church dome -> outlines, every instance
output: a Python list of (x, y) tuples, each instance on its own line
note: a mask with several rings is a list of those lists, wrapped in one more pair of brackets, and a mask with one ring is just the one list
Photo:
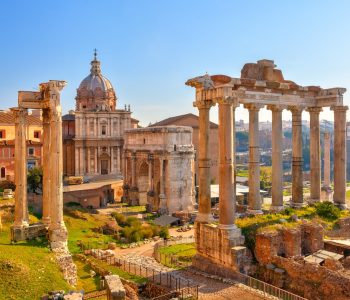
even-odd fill
[(90, 73), (87, 77), (83, 79), (79, 86), (77, 90), (76, 105), (76, 110), (93, 111), (114, 111), (116, 108), (116, 102), (117, 98), (115, 92), (111, 83), (107, 78), (102, 75), (100, 65), (100, 61), (97, 60), (97, 55), (95, 50), (94, 58), (91, 62), (91, 66)]

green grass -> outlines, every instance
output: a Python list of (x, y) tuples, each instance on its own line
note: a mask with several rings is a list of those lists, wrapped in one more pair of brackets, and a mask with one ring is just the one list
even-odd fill
[(349, 200), (350, 200), (350, 190), (346, 191), (346, 199)]
[(38, 299), (43, 295), (52, 290), (67, 290), (72, 289), (64, 279), (61, 271), (56, 263), (54, 255), (47, 247), (46, 242), (21, 242), (14, 245), (10, 244), (10, 231), (9, 224), (4, 224), (3, 229), (0, 233), (0, 300), (16, 299), (27, 300)]
[[(179, 268), (181, 264), (182, 263), (186, 263), (192, 260), (192, 257), (196, 254), (196, 250), (194, 242), (189, 244), (180, 244), (163, 247), (162, 246), (159, 250), (161, 261), (161, 263), (169, 267), (175, 268)], [(177, 260), (180, 264), (173, 263)], [(174, 261), (173, 259), (172, 261), (171, 257), (175, 257)]]
[(86, 245), (89, 244), (95, 248), (106, 248), (109, 242), (117, 242), (115, 238), (110, 235), (106, 235), (98, 231), (99, 227), (104, 225), (107, 217), (103, 216), (97, 216), (82, 212), (81, 215), (82, 218), (75, 217), (67, 214), (64, 217), (65, 222), (68, 232), (68, 246), (71, 253), (80, 253), (81, 250), (78, 244), (81, 242)]
[(76, 264), (77, 268), (78, 281), (77, 282), (77, 290), (84, 290), (85, 293), (87, 293), (101, 289), (100, 288), (100, 278), (99, 276), (91, 277), (90, 275), (91, 267), (80, 260), (75, 258), (74, 259), (74, 263)]

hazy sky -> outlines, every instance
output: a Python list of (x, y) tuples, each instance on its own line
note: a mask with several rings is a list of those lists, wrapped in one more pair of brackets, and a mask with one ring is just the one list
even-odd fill
[[(223, 74), (239, 77), (243, 64), (265, 58), (274, 60), (286, 78), (303, 85), (319, 85), (325, 88), (339, 86), (350, 89), (350, 1), (303, 1), (233, 1), (177, 0), (111, 1), (98, 0), (36, 1), (6, 1), (0, 3), (1, 46), (0, 51), (0, 110), (17, 104), (17, 91), (37, 89), (38, 83), (52, 79), (66, 80), (68, 84), (62, 95), (63, 112), (74, 109), (76, 89), (83, 78), (88, 75), (94, 47), (98, 49), (103, 74), (112, 82), (118, 97), (118, 108), (130, 104), (135, 117), (144, 125), (172, 116), (196, 111), (192, 106), (195, 90), (184, 85), (186, 79), (204, 74)], [(235, 118), (247, 120), (247, 112), (240, 108)], [(261, 111), (261, 120), (271, 119), (271, 112)], [(325, 111), (321, 117), (332, 120), (332, 113)], [(345, 97), (345, 103), (350, 104), (350, 90)], [(217, 121), (216, 111), (212, 110), (212, 120)], [(290, 115), (285, 113), (284, 118), (289, 119)]]

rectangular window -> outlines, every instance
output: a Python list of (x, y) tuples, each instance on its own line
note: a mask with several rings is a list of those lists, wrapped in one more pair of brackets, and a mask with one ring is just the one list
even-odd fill
[(90, 122), (90, 134), (93, 134), (94, 132), (94, 123), (92, 122)]
[(35, 148), (32, 147), (28, 148), (28, 154), (29, 156), (33, 156), (34, 154), (34, 149)]
[(0, 130), (0, 139), (5, 139), (6, 137), (6, 131), (4, 130)]
[(34, 138), (39, 139), (40, 137), (41, 132), (39, 131), (34, 131)]
[(106, 135), (106, 126), (104, 125), (102, 125), (102, 135)]

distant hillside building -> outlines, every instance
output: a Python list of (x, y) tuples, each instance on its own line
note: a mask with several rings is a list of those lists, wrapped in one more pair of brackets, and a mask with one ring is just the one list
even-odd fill
[[(181, 115), (165, 119), (161, 121), (154, 124), (150, 125), (150, 127), (175, 125), (182, 126), (187, 126), (192, 127), (193, 131), (192, 142), (196, 151), (198, 150), (199, 140), (199, 120), (198, 116), (191, 113)], [(211, 180), (212, 183), (218, 183), (218, 145), (219, 141), (218, 134), (218, 125), (210, 121), (210, 137), (209, 156), (211, 160), (211, 166), (210, 170)], [(197, 176), (198, 172), (198, 161), (195, 157), (195, 184), (198, 184)]]
[(82, 81), (77, 90), (76, 103), (76, 109), (63, 117), (64, 175), (68, 176), (73, 175), (81, 175), (93, 178), (107, 177), (112, 178), (117, 178), (121, 176), (121, 165), (124, 141), (124, 133), (126, 129), (137, 128), (138, 121), (131, 118), (131, 114), (130, 107), (122, 109), (117, 109), (117, 97), (114, 89), (110, 81), (102, 75), (100, 67), (100, 61), (97, 60), (95, 52), (95, 56), (91, 64), (90, 74)]

